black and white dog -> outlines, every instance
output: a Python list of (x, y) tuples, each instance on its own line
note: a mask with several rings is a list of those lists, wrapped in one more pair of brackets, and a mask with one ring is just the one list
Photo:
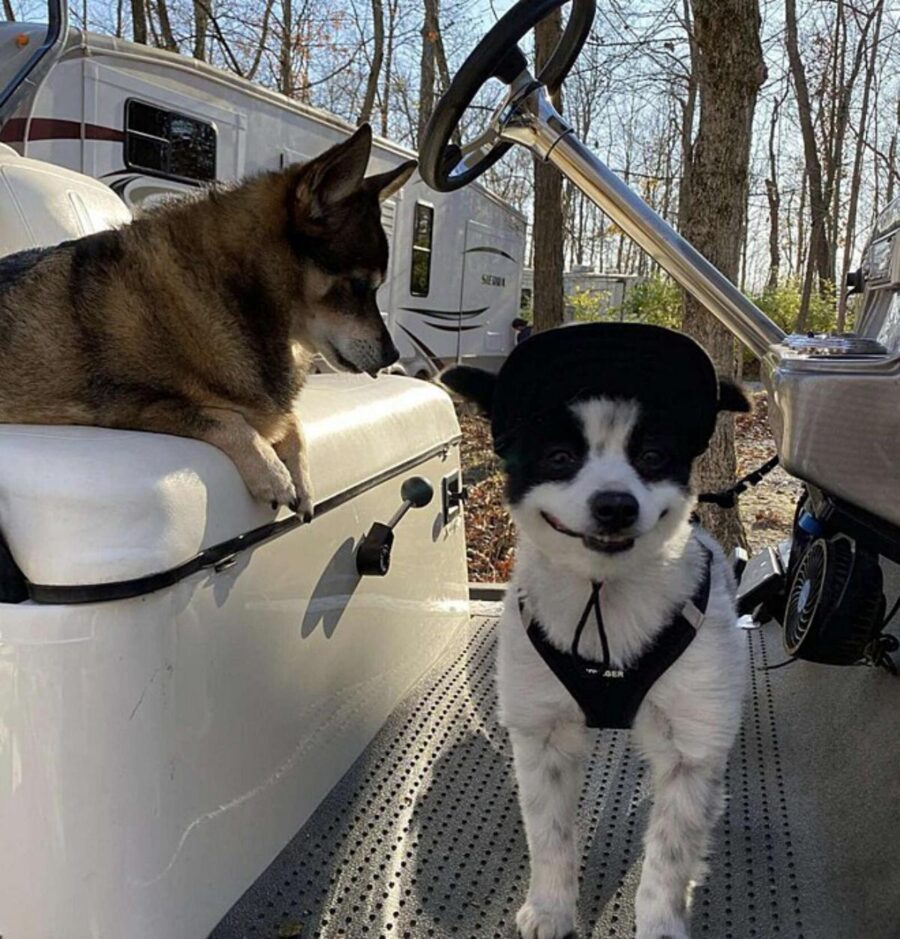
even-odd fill
[(637, 939), (686, 939), (691, 886), (702, 874), (710, 833), (723, 807), (723, 770), (740, 722), (746, 642), (736, 627), (734, 579), (721, 549), (710, 535), (690, 522), (695, 501), (688, 486), (693, 460), (706, 449), (720, 411), (747, 411), (749, 402), (735, 385), (718, 379), (708, 355), (692, 339), (669, 330), (645, 325), (606, 323), (567, 327), (538, 334), (517, 346), (496, 376), (467, 367), (450, 368), (441, 378), (446, 387), (477, 404), (491, 418), (494, 446), (505, 466), (508, 505), (518, 530), (516, 567), (499, 626), (498, 689), (501, 720), (511, 737), (520, 803), (531, 857), (530, 888), (516, 920), (523, 939), (562, 939), (574, 930), (578, 880), (574, 825), (589, 727), (633, 727), (634, 741), (650, 765), (655, 792), (636, 907)]

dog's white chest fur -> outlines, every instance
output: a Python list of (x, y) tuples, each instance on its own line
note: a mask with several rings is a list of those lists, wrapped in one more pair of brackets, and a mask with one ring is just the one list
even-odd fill
[[(678, 710), (702, 711), (704, 706), (715, 709), (723, 692), (740, 700), (735, 684), (741, 681), (744, 639), (735, 625), (732, 581), (720, 549), (706, 532), (696, 531), (680, 556), (663, 558), (632, 573), (602, 582), (600, 601), (612, 668), (629, 668), (692, 595), (702, 575), (705, 558), (700, 541), (712, 552), (710, 592), (706, 613), (694, 640), (649, 692), (641, 711), (648, 703), (664, 701)], [(554, 563), (524, 537), (519, 537), (516, 572), (501, 617), (498, 659), (498, 690), (502, 721), (509, 727), (531, 726), (561, 717), (578, 720), (581, 711), (533, 647), (525, 631), (531, 616), (540, 621), (549, 640), (560, 650), (569, 650), (590, 596), (592, 581)], [(594, 616), (589, 614), (577, 649), (585, 659), (602, 660), (602, 645)], [(520, 614), (519, 600), (524, 595), (524, 616)]]

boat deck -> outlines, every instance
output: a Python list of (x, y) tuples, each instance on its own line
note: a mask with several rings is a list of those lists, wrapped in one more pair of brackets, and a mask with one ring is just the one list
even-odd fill
[[(514, 939), (514, 917), (527, 889), (528, 863), (505, 732), (496, 723), (492, 674), (497, 606), (475, 605), (480, 614), (415, 689), (318, 810), (212, 933), (213, 939), (371, 937), (382, 939)], [(709, 881), (695, 891), (692, 936), (718, 939), (899, 939), (900, 926), (900, 769), (896, 755), (900, 682), (885, 674), (796, 663), (785, 669), (763, 671), (784, 658), (777, 631), (767, 627), (746, 632), (751, 652), (744, 723), (727, 772), (728, 808), (718, 827)], [(647, 777), (624, 731), (602, 731), (593, 746), (580, 804), (581, 884), (577, 936), (588, 939), (633, 936), (633, 905), (649, 802)]]

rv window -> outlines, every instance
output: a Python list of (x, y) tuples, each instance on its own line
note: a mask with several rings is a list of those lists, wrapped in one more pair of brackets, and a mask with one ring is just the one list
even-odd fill
[(126, 105), (126, 125), (125, 162), (128, 167), (183, 180), (206, 182), (216, 179), (216, 131), (212, 124), (134, 100), (127, 100)]
[(414, 296), (424, 297), (428, 295), (430, 287), (430, 280), (432, 241), (432, 234), (434, 210), (429, 206), (417, 202), (415, 207), (411, 270), (410, 293)]

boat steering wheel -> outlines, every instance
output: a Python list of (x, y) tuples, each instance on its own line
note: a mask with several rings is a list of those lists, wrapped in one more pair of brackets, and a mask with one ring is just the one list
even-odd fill
[[(543, 84), (551, 95), (557, 91), (574, 64), (587, 38), (594, 18), (595, 0), (519, 0), (491, 29), (467, 58), (439, 102), (427, 126), (419, 157), (420, 175), (431, 188), (444, 192), (456, 190), (475, 180), (506, 153), (512, 143), (501, 141), (496, 119), (492, 120), (488, 130), (470, 143), (461, 147), (450, 141), (463, 115), (485, 83), (492, 78), (500, 79), (515, 92), (538, 83)], [(568, 1), (572, 3), (571, 13), (562, 36), (550, 57), (534, 79), (529, 72), (527, 60), (518, 46), (519, 41), (543, 19)], [(505, 107), (503, 103), (495, 116)]]

